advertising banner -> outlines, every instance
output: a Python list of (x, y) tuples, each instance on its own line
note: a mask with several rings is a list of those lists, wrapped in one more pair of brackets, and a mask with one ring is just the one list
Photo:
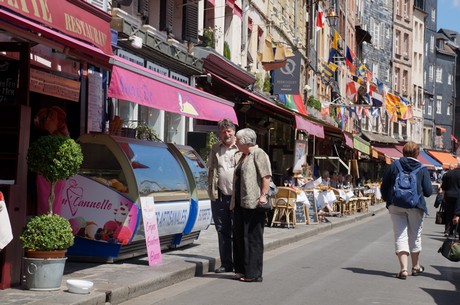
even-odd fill
[(295, 56), (286, 58), (286, 64), (284, 67), (274, 70), (273, 71), (273, 94), (299, 94), (300, 78), (300, 74), (301, 56), (299, 52), (294, 52)]

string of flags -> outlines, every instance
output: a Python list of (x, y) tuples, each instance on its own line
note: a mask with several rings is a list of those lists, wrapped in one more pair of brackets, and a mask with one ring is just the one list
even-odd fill
[[(391, 122), (400, 121), (406, 121), (412, 118), (412, 106), (409, 100), (403, 97), (389, 92), (385, 87), (384, 83), (374, 76), (364, 63), (361, 63), (356, 60), (355, 55), (350, 48), (346, 45), (344, 58), (341, 53), (342, 49), (340, 45), (341, 38), (338, 32), (334, 30), (328, 62), (321, 62), (321, 80), (324, 84), (332, 86), (333, 75), (339, 66), (334, 63), (334, 57), (339, 56), (345, 59), (345, 64), (350, 72), (351, 76), (346, 83), (346, 99), (356, 106), (346, 106), (349, 110), (349, 117), (353, 116), (362, 117), (367, 116), (375, 118), (381, 115), (380, 109), (383, 108), (388, 114)], [(343, 120), (345, 111), (338, 110), (337, 117)], [(317, 28), (319, 24), (317, 21)]]

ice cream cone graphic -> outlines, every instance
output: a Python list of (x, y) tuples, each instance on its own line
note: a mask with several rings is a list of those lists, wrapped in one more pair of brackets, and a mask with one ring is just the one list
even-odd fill
[(198, 116), (198, 112), (196, 110), (193, 105), (188, 102), (184, 102), (182, 101), (182, 97), (180, 93), (178, 93), (178, 101), (180, 109), (181, 112), (186, 114)]
[(66, 191), (67, 199), (67, 201), (69, 205), (72, 216), (76, 216), (75, 215), (78, 209), (78, 204), (83, 194), (83, 190), (80, 186), (79, 188), (77, 183), (75, 180), (71, 179), (69, 182), (70, 185)]

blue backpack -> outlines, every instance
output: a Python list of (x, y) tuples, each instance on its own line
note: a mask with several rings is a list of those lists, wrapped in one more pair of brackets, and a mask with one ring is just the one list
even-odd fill
[(393, 192), (393, 198), (392, 203), (396, 206), (404, 208), (413, 208), (417, 206), (419, 202), (420, 198), (417, 187), (418, 184), (416, 175), (424, 166), (422, 165), (416, 169), (410, 172), (404, 171), (399, 160), (396, 160), (395, 163), (398, 170), (398, 174), (397, 174)]

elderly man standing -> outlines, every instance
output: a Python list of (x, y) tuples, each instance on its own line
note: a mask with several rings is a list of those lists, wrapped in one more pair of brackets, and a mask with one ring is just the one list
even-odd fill
[(217, 273), (232, 272), (234, 267), (233, 263), (232, 250), (233, 213), (230, 209), (230, 203), (233, 190), (233, 178), (235, 163), (235, 154), (238, 150), (236, 145), (235, 130), (235, 126), (229, 119), (222, 119), (217, 125), (219, 134), (220, 142), (212, 146), (208, 161), (208, 193), (211, 200), (211, 206), (213, 219), (218, 236), (219, 250), (221, 266), (214, 271)]

